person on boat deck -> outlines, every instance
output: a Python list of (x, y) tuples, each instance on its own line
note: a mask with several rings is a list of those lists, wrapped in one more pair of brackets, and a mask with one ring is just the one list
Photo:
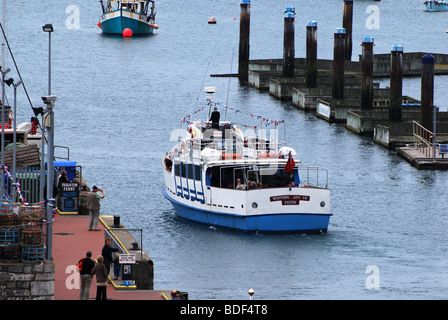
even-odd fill
[(165, 158), (165, 165), (167, 169), (171, 172), (172, 170), (172, 160), (168, 158)]
[(212, 121), (212, 127), (216, 129), (220, 128), (219, 127), (220, 114), (218, 110), (217, 112), (217, 107), (214, 107), (214, 111), (213, 111), (209, 120), (210, 121)]
[(245, 185), (241, 183), (241, 179), (237, 179), (236, 191), (237, 190), (245, 190), (246, 188), (246, 186)]
[(248, 190), (258, 189), (257, 188), (255, 181), (248, 181)]

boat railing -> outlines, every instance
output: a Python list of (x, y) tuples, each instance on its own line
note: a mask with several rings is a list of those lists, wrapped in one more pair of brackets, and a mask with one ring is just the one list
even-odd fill
[(299, 165), (298, 167), (298, 171), (300, 179), (300, 183), (299, 186), (311, 187), (324, 188), (328, 188), (328, 170), (313, 166)]
[(221, 139), (205, 140), (191, 138), (181, 140), (181, 149), (184, 154), (196, 159), (201, 159), (201, 152), (206, 148), (213, 149), (219, 151), (221, 155), (220, 159), (225, 160), (254, 159), (280, 159), (284, 158), (284, 155), (280, 154), (280, 148), (285, 144), (282, 142), (277, 142), (274, 144), (264, 141), (253, 142), (249, 141), (244, 141), (232, 139)]

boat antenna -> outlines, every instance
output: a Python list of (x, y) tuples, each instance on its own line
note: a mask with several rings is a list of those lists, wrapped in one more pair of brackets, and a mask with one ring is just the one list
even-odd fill
[(210, 117), (211, 108), (213, 104), (213, 95), (215, 92), (215, 87), (205, 87), (205, 91), (208, 95), (207, 99), (209, 102), (209, 109), (208, 111), (207, 122)]
[(217, 42), (215, 42), (215, 46), (212, 52), (212, 54), (208, 62), (203, 78), (200, 88), (200, 89), (197, 96), (196, 103), (195, 105), (199, 104), (198, 103), (199, 97), (204, 87), (205, 78), (208, 72), (209, 67), (212, 59), (214, 55), (215, 50), (217, 46)]
[(231, 64), (230, 68), (229, 77), (227, 93), (226, 103), (225, 114), (224, 120), (226, 120), (227, 112), (228, 101), (229, 97), (230, 85), (230, 81), (232, 76), (231, 76), (233, 64), (234, 54), (235, 47), (234, 45), (232, 52)]

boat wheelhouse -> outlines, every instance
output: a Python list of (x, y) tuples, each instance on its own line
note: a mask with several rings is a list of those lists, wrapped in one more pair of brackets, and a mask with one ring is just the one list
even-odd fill
[(154, 1), (150, 0), (108, 0), (106, 1), (100, 0), (102, 10), (102, 14), (99, 21), (100, 26), (104, 34), (112, 34), (121, 35), (125, 29), (131, 29), (133, 35), (143, 35), (152, 34), (158, 26), (155, 22), (155, 18), (156, 14)]

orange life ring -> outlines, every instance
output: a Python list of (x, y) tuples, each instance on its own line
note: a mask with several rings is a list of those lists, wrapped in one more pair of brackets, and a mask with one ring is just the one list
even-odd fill
[(242, 159), (242, 155), (240, 154), (233, 153), (233, 154), (226, 153), (222, 153), (222, 159), (225, 160), (233, 159), (234, 160), (238, 159)]
[(258, 158), (275, 158), (276, 156), (275, 154), (271, 153), (259, 153), (258, 156)]

